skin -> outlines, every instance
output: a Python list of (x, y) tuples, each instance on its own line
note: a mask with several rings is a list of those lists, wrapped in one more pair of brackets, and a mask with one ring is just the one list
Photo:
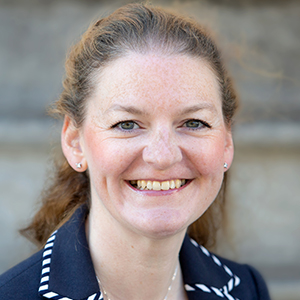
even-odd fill
[[(95, 78), (95, 91), (88, 101), (86, 117), (82, 128), (77, 129), (70, 119), (66, 117), (62, 133), (62, 147), (68, 161), (76, 170), (76, 162), (82, 162), (81, 172), (88, 169), (91, 183), (91, 209), (87, 224), (87, 235), (95, 270), (112, 299), (124, 299), (124, 294), (128, 295), (128, 299), (163, 299), (165, 295), (178, 260), (178, 254), (188, 226), (202, 215), (214, 200), (220, 188), (224, 173), (224, 161), (230, 166), (233, 158), (233, 146), (231, 132), (224, 123), (221, 100), (217, 79), (206, 62), (184, 55), (167, 56), (156, 53), (144, 54), (130, 53), (124, 57), (117, 59), (104, 68)], [(151, 180), (164, 181), (173, 179), (187, 179), (189, 183), (178, 189), (163, 191), (141, 191), (130, 185), (130, 180)], [(168, 299), (186, 299), (180, 269)]]

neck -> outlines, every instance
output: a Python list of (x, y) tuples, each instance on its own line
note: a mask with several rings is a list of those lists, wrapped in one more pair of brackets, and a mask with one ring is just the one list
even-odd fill
[[(94, 218), (92, 211), (87, 221), (87, 236), (91, 254), (96, 273), (101, 282), (101, 288), (107, 292), (107, 296), (112, 300), (143, 299), (163, 300), (167, 296), (167, 300), (176, 299), (184, 299), (183, 285), (180, 266), (178, 269), (175, 279), (172, 281), (175, 269), (179, 264), (178, 257), (185, 232), (181, 232), (171, 237), (155, 239), (155, 238), (144, 237), (120, 228), (116, 229), (114, 224), (103, 225), (104, 221), (98, 222), (99, 218)], [(171, 284), (171, 289), (168, 294), (168, 289)]]
[[(167, 290), (166, 295), (163, 300), (167, 300), (172, 288), (172, 286), (176, 278), (178, 272), (179, 266), (179, 262), (176, 266), (174, 273), (171, 279), (171, 282)], [(104, 288), (103, 283), (102, 285), (97, 275), (97, 279), (98, 283), (103, 295), (103, 299), (111, 300), (108, 295), (105, 289)]]

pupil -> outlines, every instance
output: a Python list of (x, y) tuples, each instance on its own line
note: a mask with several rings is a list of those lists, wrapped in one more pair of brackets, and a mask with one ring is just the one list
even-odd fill
[(122, 128), (125, 129), (133, 129), (133, 125), (134, 126), (132, 122), (123, 122), (121, 125)]
[(188, 127), (198, 127), (199, 123), (199, 121), (198, 121), (192, 120), (194, 121), (190, 121), (187, 123)]

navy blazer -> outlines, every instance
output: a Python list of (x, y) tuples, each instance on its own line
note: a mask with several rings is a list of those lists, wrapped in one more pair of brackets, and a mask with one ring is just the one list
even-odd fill
[[(11, 300), (39, 300), (43, 299), (86, 300), (99, 300), (103, 298), (99, 289), (88, 246), (85, 233), (85, 222), (87, 211), (85, 207), (81, 207), (74, 214), (68, 222), (51, 235), (43, 249), (0, 276), (0, 299)], [(266, 300), (270, 299), (265, 282), (257, 271), (250, 266), (238, 264), (220, 257), (211, 253), (186, 236), (180, 252), (180, 261), (186, 290), (189, 300), (219, 300), (223, 299), (236, 300)]]

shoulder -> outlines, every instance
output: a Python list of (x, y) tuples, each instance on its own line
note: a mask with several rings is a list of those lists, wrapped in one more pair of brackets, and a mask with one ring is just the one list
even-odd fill
[(192, 240), (186, 237), (180, 255), (181, 265), (187, 292), (191, 295), (190, 299), (194, 299), (192, 294), (197, 295), (196, 299), (201, 296), (204, 299), (215, 299), (214, 296), (232, 299), (255, 300), (268, 300), (270, 299), (266, 285), (262, 277), (259, 272), (249, 265), (237, 263), (214, 254)]
[(38, 290), (40, 279), (42, 259), (42, 252), (41, 250), (24, 261), (14, 267), (10, 269), (0, 276), (0, 299), (12, 300), (12, 299), (16, 300), (20, 299), (25, 300), (31, 300), (40, 299), (38, 294)]

